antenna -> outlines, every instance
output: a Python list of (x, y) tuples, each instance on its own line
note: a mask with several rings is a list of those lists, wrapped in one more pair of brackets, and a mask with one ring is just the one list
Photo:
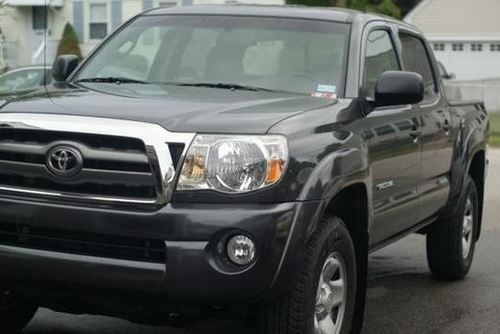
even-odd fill
[(47, 41), (48, 29), (48, 5), (50, 0), (45, 0), (44, 13), (44, 32), (43, 41), (44, 45), (43, 54), (43, 66), (44, 72), (43, 76), (44, 80), (44, 85), (47, 91), (47, 83), (49, 79), (47, 76), (48, 71), (47, 70), (47, 47), (48, 39)]

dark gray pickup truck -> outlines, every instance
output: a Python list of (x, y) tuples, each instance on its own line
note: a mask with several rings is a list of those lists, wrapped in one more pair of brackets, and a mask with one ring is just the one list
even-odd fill
[(181, 325), (203, 317), (225, 317), (246, 322), (266, 334), (325, 334), (359, 332), (362, 324), (368, 253), (414, 232), (426, 234), (429, 269), (435, 277), (448, 280), (462, 279), (469, 271), (480, 232), (487, 157), (488, 117), (482, 104), (447, 101), (434, 55), (422, 34), (412, 26), (384, 17), (342, 10), (243, 6), (194, 7), (150, 10), (125, 23), (79, 65), (76, 57), (62, 56), (54, 63), (54, 86), (16, 99), (0, 108), (0, 333), (14, 333), (27, 324), (39, 306), (71, 313), (109, 314), (142, 323)]

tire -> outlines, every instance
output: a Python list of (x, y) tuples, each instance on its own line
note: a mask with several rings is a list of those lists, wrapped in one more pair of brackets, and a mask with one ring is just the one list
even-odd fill
[(436, 278), (446, 280), (459, 280), (464, 278), (470, 270), (474, 255), (477, 238), (479, 219), (478, 210), (479, 206), (477, 190), (475, 183), (470, 177), (467, 177), (464, 189), (454, 210), (443, 219), (440, 220), (433, 225), (427, 234), (427, 259), (431, 272)]
[[(321, 222), (304, 250), (301, 262), (291, 288), (287, 294), (272, 305), (263, 308), (259, 315), (259, 334), (346, 334), (350, 332), (352, 320), (354, 312), (356, 288), (356, 268), (355, 253), (352, 239), (343, 221), (335, 217), (326, 217)], [(329, 277), (325, 281), (320, 287), (320, 277)], [(328, 320), (328, 312), (331, 309), (331, 321)], [(343, 278), (343, 289), (340, 283), (339, 278)], [(323, 298), (317, 298), (321, 291)], [(315, 331), (321, 327), (324, 331)], [(339, 305), (331, 308), (334, 304)]]
[(38, 308), (38, 307), (34, 302), (27, 299), (15, 292), (9, 291), (4, 291), (0, 290), (0, 333), (5, 334), (15, 334), (27, 326), (34, 316)]

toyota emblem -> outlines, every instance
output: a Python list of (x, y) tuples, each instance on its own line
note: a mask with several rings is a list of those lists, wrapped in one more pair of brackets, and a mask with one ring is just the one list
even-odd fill
[(73, 147), (65, 145), (61, 145), (53, 148), (47, 153), (46, 160), (46, 165), (48, 170), (53, 174), (60, 177), (69, 177), (74, 176), (80, 172), (82, 168), (83, 164), (83, 160), (82, 155), (79, 150)]

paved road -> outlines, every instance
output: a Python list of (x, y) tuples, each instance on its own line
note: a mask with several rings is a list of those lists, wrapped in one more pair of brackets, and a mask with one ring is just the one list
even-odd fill
[[(490, 155), (491, 164), (487, 186), (487, 195), (485, 209), (485, 224), (482, 239), (478, 246), (475, 261), (470, 275), (464, 282), (446, 283), (433, 280), (429, 275), (425, 258), (425, 238), (417, 235), (405, 239), (372, 255), (370, 265), (368, 298), (364, 333), (419, 333), (446, 334), (475, 333), (499, 333), (498, 324), (500, 313), (500, 223), (498, 219), (500, 215), (500, 150), (491, 150)], [(33, 334), (80, 334), (109, 333), (132, 334), (217, 334), (241, 332), (232, 324), (209, 323), (201, 324), (195, 328), (184, 330), (139, 326), (112, 318), (89, 316), (74, 316), (41, 310), (24, 333)]]

